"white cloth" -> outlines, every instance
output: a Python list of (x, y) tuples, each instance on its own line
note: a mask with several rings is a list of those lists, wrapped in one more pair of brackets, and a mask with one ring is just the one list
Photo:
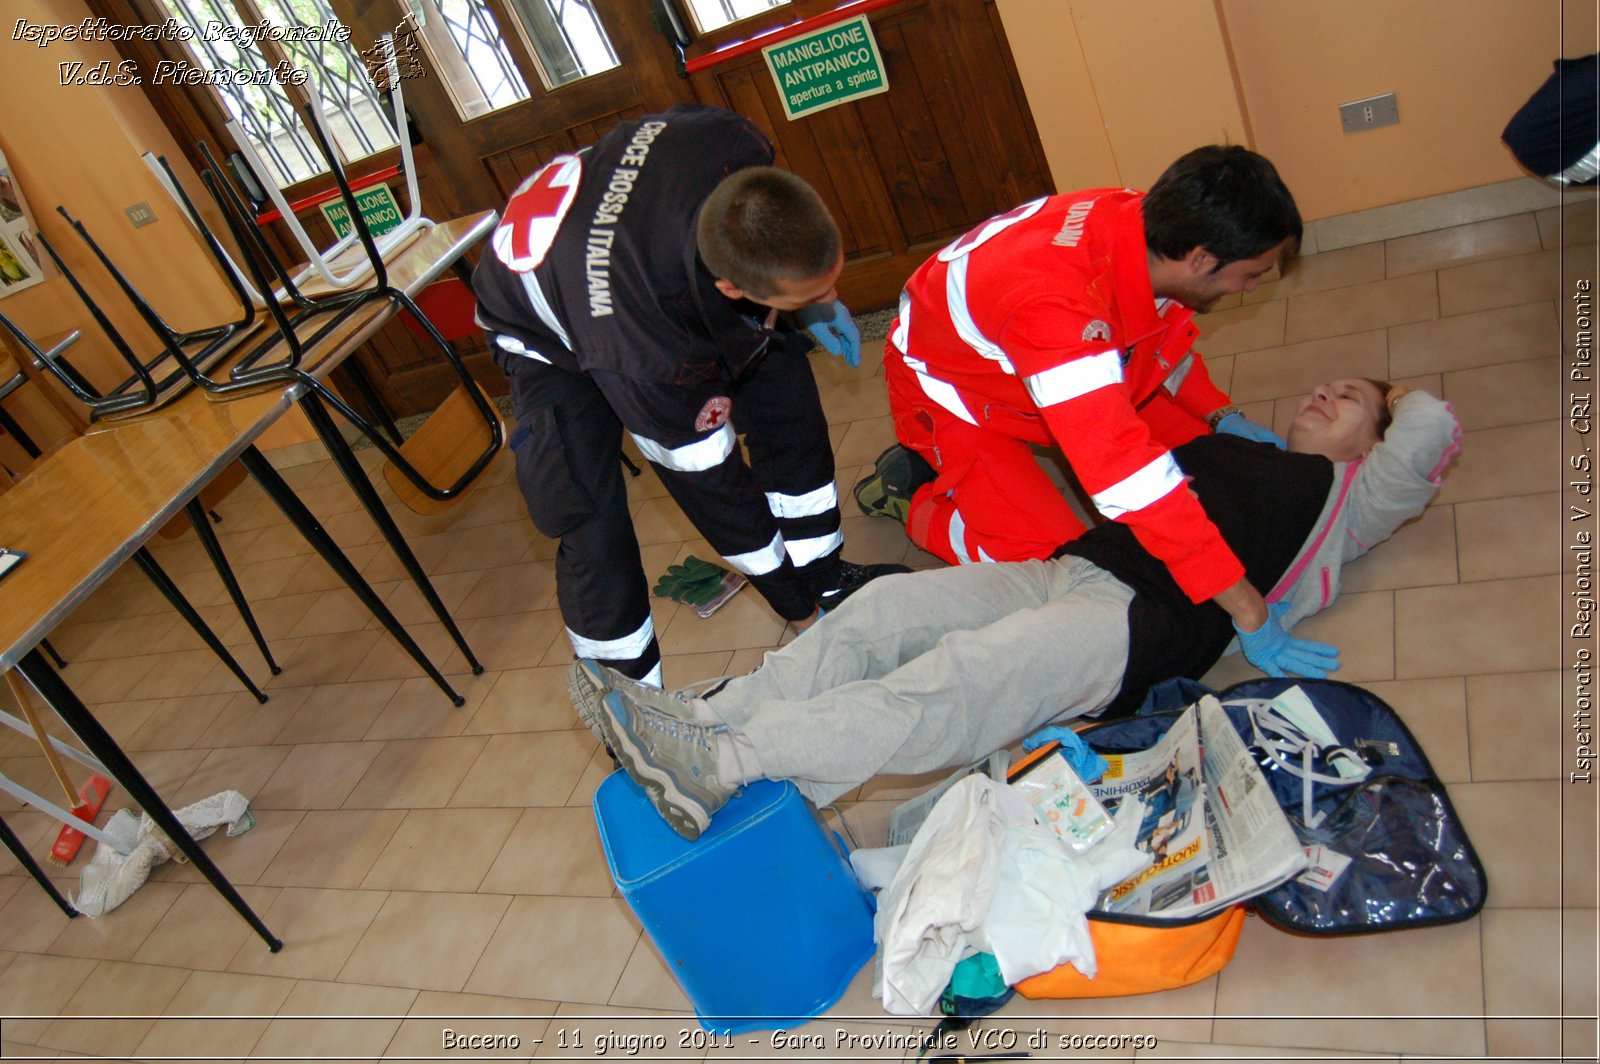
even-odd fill
[[(125, 857), (108, 846), (99, 845), (81, 874), (79, 895), (71, 901), (79, 912), (92, 918), (101, 916), (120, 906), (146, 881), (152, 868), (170, 859), (185, 860), (177, 846), (158, 830), (148, 814), (142, 814), (137, 821), (126, 809), (117, 811), (104, 828), (107, 833), (127, 845), (130, 851)], [(240, 835), (254, 825), (254, 820), (248, 809), (248, 801), (240, 792), (229, 790), (214, 795), (176, 811), (174, 815), (194, 839), (201, 841), (225, 825), (229, 837)]]
[(927, 1014), (940, 997), (957, 963), (971, 950), (971, 936), (987, 914), (999, 875), (1001, 844), (1009, 827), (1033, 824), (1032, 806), (1012, 789), (975, 774), (962, 779), (941, 797), (912, 841), (908, 853), (888, 890), (880, 898), (874, 929), (880, 945), (882, 976), (878, 989), (885, 1011), (898, 1015)]

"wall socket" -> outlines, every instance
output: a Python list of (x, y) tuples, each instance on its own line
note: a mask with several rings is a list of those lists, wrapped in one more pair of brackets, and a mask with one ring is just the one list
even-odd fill
[(147, 225), (156, 221), (157, 217), (147, 202), (142, 201), (125, 208), (125, 214), (135, 228)]
[(1395, 93), (1386, 94), (1343, 104), (1339, 108), (1343, 131), (1347, 134), (1365, 131), (1395, 124), (1399, 121)]

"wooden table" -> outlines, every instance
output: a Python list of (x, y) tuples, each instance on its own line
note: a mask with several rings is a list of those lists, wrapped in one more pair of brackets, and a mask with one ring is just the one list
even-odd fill
[[(0, 579), (0, 669), (16, 667), (42, 694), (82, 742), (275, 952), (281, 945), (191, 837), (110, 736), (37, 651), (37, 644), (227, 465), (239, 459), (354, 590), (459, 706), (460, 699), (253, 444), (301, 395), (303, 387), (272, 389), (219, 402), (195, 390), (142, 417), (97, 424), (47, 457), (0, 500), (0, 544), (30, 556)], [(391, 284), (409, 294), (419, 291), (457, 261), (496, 224), (493, 211), (438, 225), (388, 265)], [(379, 299), (308, 351), (303, 368), (321, 378), (397, 313), (393, 304)], [(394, 525), (340, 436), (336, 444), (318, 428), (348, 478), (353, 467), (385, 521)], [(411, 557), (414, 579), (421, 572)]]

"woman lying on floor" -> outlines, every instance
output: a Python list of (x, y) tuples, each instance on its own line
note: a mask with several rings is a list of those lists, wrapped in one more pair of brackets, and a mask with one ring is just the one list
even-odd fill
[[(761, 668), (698, 697), (641, 686), (589, 660), (575, 664), (572, 687), (576, 707), (677, 832), (693, 840), (742, 783), (758, 778), (789, 779), (811, 801), (824, 806), (879, 773), (916, 774), (965, 764), (1053, 721), (1133, 710), (1153, 683), (1176, 676), (1199, 677), (1218, 660), (1236, 634), (1228, 615), (1212, 602), (1192, 603), (1124, 525), (1096, 526), (1048, 561), (978, 564), (888, 577), (872, 583), (790, 644), (767, 655)], [(1281, 635), (1296, 622), (1326, 607), (1337, 593), (1341, 568), (1424, 511), (1458, 446), (1460, 428), (1449, 405), (1425, 393), (1359, 378), (1320, 386), (1301, 402), (1288, 434), (1289, 450), (1225, 435), (1204, 435), (1172, 452), (1213, 520), (1282, 625), (1261, 626), (1292, 647), (1252, 645), (1253, 631), (1240, 638), (1247, 659), (1296, 662), (1293, 672), (1318, 677), (1337, 666), (1337, 648)]]

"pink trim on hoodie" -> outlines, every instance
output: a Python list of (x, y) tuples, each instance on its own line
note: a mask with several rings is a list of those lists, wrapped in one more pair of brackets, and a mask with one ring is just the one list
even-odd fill
[(1364, 463), (1364, 458), (1350, 463), (1347, 468), (1334, 505), (1315, 540), (1302, 552), (1300, 560), (1283, 577), (1264, 600), (1270, 604), (1278, 601), (1299, 578), (1311, 561), (1316, 556), (1324, 541), (1336, 522), (1336, 518), (1343, 506), (1358, 469)]
[(1450, 403), (1444, 402), (1445, 408), (1452, 418), (1453, 426), (1451, 441), (1444, 451), (1438, 463), (1427, 475), (1426, 479), (1433, 484), (1440, 484), (1446, 467), (1460, 451), (1460, 443), (1462, 432), (1460, 422)]

